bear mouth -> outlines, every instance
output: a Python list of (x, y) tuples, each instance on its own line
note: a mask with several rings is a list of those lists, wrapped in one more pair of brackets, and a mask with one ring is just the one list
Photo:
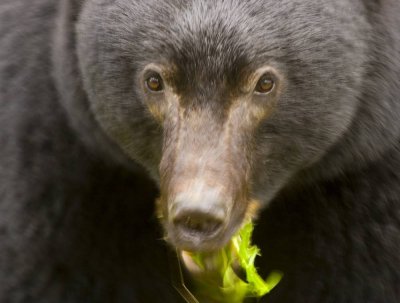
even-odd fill
[(218, 250), (229, 242), (235, 232), (236, 228), (229, 226), (229, 224), (217, 223), (222, 225), (210, 227), (210, 229), (196, 228), (184, 227), (180, 228), (175, 224), (171, 223), (167, 228), (167, 241), (180, 251), (197, 252), (212, 252)]
[[(255, 259), (260, 251), (258, 247), (252, 244), (251, 238), (255, 226), (251, 220), (246, 219), (232, 237), (226, 245), (217, 250), (209, 252), (201, 252), (177, 251), (178, 258), (180, 282), (176, 287), (187, 302), (201, 302), (203, 298), (208, 302), (241, 302), (249, 297), (261, 297), (272, 290), (280, 281), (283, 275), (280, 271), (273, 271), (268, 278), (264, 279), (259, 275), (255, 266)], [(192, 283), (187, 287), (182, 269), (182, 266), (189, 275)], [(189, 290), (193, 285), (194, 294)], [(196, 298), (192, 301), (190, 298)]]

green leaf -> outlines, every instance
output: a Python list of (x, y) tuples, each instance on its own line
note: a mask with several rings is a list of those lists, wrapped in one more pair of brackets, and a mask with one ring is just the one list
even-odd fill
[[(212, 253), (189, 253), (193, 261), (204, 272), (196, 278), (198, 293), (210, 299), (223, 303), (242, 303), (246, 297), (254, 297), (259, 298), (270, 292), (279, 282), (284, 274), (278, 271), (272, 272), (265, 280), (258, 274), (255, 265), (255, 258), (261, 254), (257, 246), (251, 245), (251, 238), (253, 231), (253, 222), (247, 222), (243, 226), (231, 240), (229, 244), (220, 250)], [(246, 277), (245, 281), (238, 276), (234, 269), (238, 267), (244, 271)]]

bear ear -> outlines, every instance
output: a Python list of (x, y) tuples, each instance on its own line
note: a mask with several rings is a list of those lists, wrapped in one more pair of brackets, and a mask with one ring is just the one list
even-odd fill
[(382, 0), (363, 0), (364, 4), (367, 9), (368, 12), (371, 13), (375, 13), (379, 12), (382, 6)]
[(76, 53), (76, 33), (75, 29), (83, 4), (87, 1), (77, 0), (64, 0), (58, 2), (58, 13), (52, 48), (52, 66), (57, 90), (61, 96), (60, 101), (67, 113), (70, 122), (75, 131), (79, 134), (82, 140), (89, 149), (97, 155), (105, 159), (113, 159), (117, 162), (126, 165), (130, 165), (125, 155), (119, 149), (115, 147), (107, 136), (100, 129), (94, 117), (92, 112), (88, 110), (90, 106), (86, 92), (83, 87), (81, 74), (79, 70), (79, 65)]

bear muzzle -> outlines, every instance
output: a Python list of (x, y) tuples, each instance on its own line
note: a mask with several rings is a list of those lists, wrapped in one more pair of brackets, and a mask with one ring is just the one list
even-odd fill
[(168, 214), (169, 235), (173, 238), (174, 243), (179, 247), (188, 250), (197, 250), (207, 248), (211, 248), (219, 246), (227, 225), (228, 223), (229, 203), (223, 202), (222, 197), (219, 190), (202, 186), (201, 189), (196, 189), (199, 185), (195, 185), (189, 188), (191, 190), (178, 194), (174, 200), (170, 204)]

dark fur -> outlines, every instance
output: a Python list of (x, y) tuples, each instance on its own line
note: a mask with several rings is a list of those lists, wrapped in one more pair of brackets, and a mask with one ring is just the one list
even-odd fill
[[(171, 284), (166, 251), (153, 211), (157, 189), (132, 159), (142, 164), (157, 182), (161, 151), (162, 133), (141, 102), (141, 95), (135, 84), (141, 68), (153, 61), (166, 61), (178, 64), (182, 77), (183, 91), (195, 83), (205, 84), (198, 89), (205, 94), (225, 75), (232, 84), (240, 78), (234, 73), (266, 63), (273, 64), (283, 72), (287, 83), (274, 115), (263, 124), (254, 140), (252, 195), (268, 205), (258, 220), (255, 237), (264, 255), (259, 264), (263, 275), (274, 268), (284, 271), (284, 281), (263, 301), (278, 303), (349, 302), (394, 303), (400, 301), (400, 79), (400, 4), (397, 0), (279, 1), (259, 0), (195, 1), (159, 1), (93, 0), (83, 1), (65, 0), (3, 0), (0, 9), (0, 302), (182, 302)], [(225, 50), (222, 56), (215, 51), (219, 44)], [(213, 110), (219, 105), (205, 104)]]

